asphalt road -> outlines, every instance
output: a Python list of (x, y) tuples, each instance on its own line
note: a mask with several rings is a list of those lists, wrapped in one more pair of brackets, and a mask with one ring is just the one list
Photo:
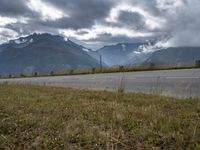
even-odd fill
[(196, 97), (200, 97), (200, 69), (189, 69), (187, 70), (181, 70), (159, 71), (151, 71), (139, 72), (117, 73), (102, 74), (80, 75), (70, 76), (48, 77), (29, 78), (7, 79), (0, 79), (0, 83), (10, 83), (31, 84), (38, 85), (53, 86), (66, 87), (83, 89), (104, 90), (112, 91), (116, 91), (120, 89), (124, 90), (126, 92), (137, 92), (148, 93), (159, 94), (169, 96), (173, 96), (181, 98)]

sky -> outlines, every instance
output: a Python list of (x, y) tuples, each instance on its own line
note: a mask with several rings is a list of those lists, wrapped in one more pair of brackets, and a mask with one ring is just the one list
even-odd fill
[(49, 33), (61, 35), (61, 36), (85, 43), (88, 47), (95, 48), (105, 45), (109, 45), (115, 43), (132, 42), (143, 41), (158, 38), (166, 37), (168, 38), (158, 43), (163, 47), (200, 46), (200, 0), (0, 0), (0, 43), (7, 42), (8, 40), (17, 38), (21, 36), (26, 36), (35, 33)]

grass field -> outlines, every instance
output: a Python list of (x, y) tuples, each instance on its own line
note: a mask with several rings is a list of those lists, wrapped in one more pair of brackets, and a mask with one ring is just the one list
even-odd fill
[(196, 99), (180, 100), (173, 98), (141, 94), (130, 94), (77, 90), (61, 88), (45, 87), (22, 85), (0, 85), (0, 149), (56, 149), (84, 149), (88, 150), (93, 149), (135, 149), (142, 150), (144, 149), (155, 150), (159, 149), (172, 150), (190, 149), (195, 150), (200, 150), (200, 101)]

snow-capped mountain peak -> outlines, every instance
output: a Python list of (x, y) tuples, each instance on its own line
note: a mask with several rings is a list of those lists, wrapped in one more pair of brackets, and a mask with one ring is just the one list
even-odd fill
[(14, 40), (12, 40), (8, 43), (13, 44), (14, 44), (13, 47), (17, 48), (21, 48), (29, 46), (30, 44), (34, 42), (33, 38), (29, 38), (25, 37), (26, 38), (21, 38)]

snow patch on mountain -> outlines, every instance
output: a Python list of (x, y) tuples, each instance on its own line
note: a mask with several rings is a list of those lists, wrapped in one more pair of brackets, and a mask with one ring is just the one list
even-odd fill
[(24, 38), (22, 39), (23, 38), (15, 40), (12, 42), (17, 45), (14, 45), (15, 48), (22, 48), (26, 47), (32, 43), (34, 42), (33, 38), (27, 39), (29, 38)]
[(140, 46), (139, 47), (137, 51), (134, 51), (134, 53), (139, 53), (137, 54), (142, 53), (150, 53), (160, 50), (169, 48), (168, 42), (168, 38), (162, 38), (154, 42), (147, 41), (147, 43)]
[(64, 39), (67, 43), (69, 39), (65, 37)]
[(82, 48), (82, 50), (86, 52), (90, 52), (91, 51), (85, 48)]
[(121, 44), (123, 52), (124, 51), (126, 51), (126, 45), (125, 44)]
[(14, 41), (16, 44), (23, 44), (27, 42), (27, 39), (18, 39)]
[(147, 59), (148, 56), (152, 53), (159, 50), (167, 49), (169, 47), (167, 43), (168, 43), (168, 39), (170, 38), (166, 37), (162, 37), (158, 39), (153, 41), (145, 41), (147, 42), (141, 45), (136, 49), (132, 50), (134, 51), (128, 55), (129, 59), (133, 60), (137, 60), (139, 61)]
[(31, 38), (29, 42), (32, 43), (35, 41)]

